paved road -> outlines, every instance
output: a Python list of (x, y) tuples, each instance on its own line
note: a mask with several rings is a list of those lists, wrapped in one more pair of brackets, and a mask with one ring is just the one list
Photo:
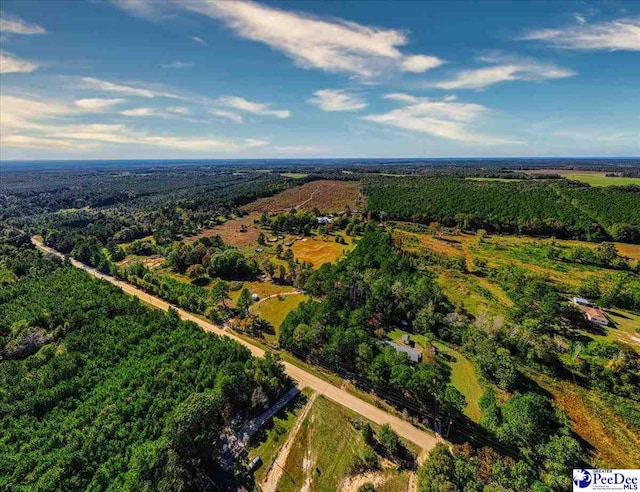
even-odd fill
[[(291, 363), (284, 362), (286, 373), (299, 384), (300, 388), (308, 387), (320, 394), (346, 407), (379, 425), (387, 423), (402, 437), (423, 449), (428, 450), (434, 447), (438, 441), (436, 437), (389, 413), (330, 383)], [(156, 308), (166, 311), (171, 307), (175, 308), (182, 319), (194, 322), (206, 331), (212, 332), (220, 336), (226, 336), (247, 347), (254, 356), (260, 357), (264, 355), (265, 351), (215, 324), (205, 321), (186, 311), (176, 308), (160, 298), (149, 294), (127, 283), (105, 274), (76, 260), (71, 259), (71, 264), (75, 267), (85, 270), (95, 277), (103, 279), (119, 287), (126, 293), (137, 297)], [(32, 243), (42, 251), (61, 257), (65, 256), (46, 246), (35, 238), (31, 238)]]

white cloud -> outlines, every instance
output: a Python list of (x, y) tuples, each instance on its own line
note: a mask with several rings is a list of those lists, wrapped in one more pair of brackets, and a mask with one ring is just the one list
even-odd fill
[(361, 98), (355, 95), (351, 94), (344, 90), (324, 89), (322, 90), (314, 91), (314, 97), (310, 98), (309, 102), (319, 107), (325, 111), (354, 111), (365, 108), (367, 105)]
[(620, 19), (604, 22), (588, 24), (584, 17), (577, 17), (577, 24), (560, 29), (546, 29), (531, 31), (520, 39), (527, 40), (535, 40), (549, 43), (557, 48), (579, 50), (615, 50), (640, 51), (640, 18)]
[[(575, 72), (547, 63), (543, 63), (530, 59), (512, 60), (510, 62), (481, 68), (460, 71), (453, 78), (436, 83), (435, 87), (443, 89), (482, 89), (488, 86), (507, 81), (539, 81), (564, 78), (575, 75)], [(495, 61), (495, 58), (484, 58), (483, 61)]]
[(153, 108), (145, 107), (141, 107), (139, 108), (128, 109), (122, 111), (121, 114), (125, 116), (138, 117), (155, 116), (159, 114)]
[(204, 46), (208, 46), (208, 45), (202, 38), (195, 36), (191, 36), (190, 39), (197, 43), (202, 45)]
[(28, 73), (32, 72), (38, 68), (37, 64), (33, 62), (15, 57), (14, 55), (4, 51), (0, 51), (0, 73), (4, 74), (9, 73)]
[(165, 110), (170, 113), (178, 115), (186, 115), (190, 114), (190, 111), (188, 107), (184, 107), (183, 106), (179, 107), (169, 107)]
[(230, 111), (215, 108), (210, 110), (210, 112), (212, 115), (231, 120), (237, 123), (242, 123), (243, 119), (241, 115), (237, 113)]
[(456, 102), (449, 100), (435, 100), (427, 98), (421, 98), (406, 94), (393, 93), (385, 96), (384, 98), (405, 103), (401, 108), (393, 110), (387, 113), (370, 115), (363, 117), (364, 120), (451, 140), (489, 145), (505, 144), (518, 142), (500, 137), (478, 133), (474, 128), (474, 123), (488, 111), (486, 107), (477, 104)]
[(82, 88), (91, 89), (104, 92), (111, 92), (124, 95), (148, 98), (161, 97), (182, 99), (182, 97), (170, 93), (126, 85), (118, 84), (91, 77), (84, 77), (80, 79), (80, 85)]
[(102, 104), (68, 102), (53, 100), (29, 99), (22, 97), (0, 95), (0, 144), (5, 147), (53, 148), (73, 150), (82, 150), (112, 144), (138, 145), (173, 149), (187, 151), (235, 151), (267, 144), (264, 140), (247, 138), (243, 139), (219, 139), (207, 136), (193, 136), (155, 135), (146, 133), (124, 124), (100, 123), (78, 123), (75, 118), (82, 114), (99, 113), (105, 108)]
[(123, 10), (136, 17), (142, 18), (147, 20), (156, 22), (164, 20), (172, 16), (172, 10), (170, 5), (166, 2), (158, 0), (111, 0), (111, 3)]
[(20, 34), (24, 35), (45, 34), (47, 31), (43, 28), (34, 24), (30, 24), (26, 22), (18, 17), (10, 15), (0, 11), (0, 33), (5, 34)]
[(271, 109), (269, 104), (255, 102), (236, 96), (227, 96), (216, 99), (216, 102), (221, 105), (232, 108), (237, 110), (259, 115), (273, 116), (279, 118), (289, 118), (291, 113), (287, 110), (277, 110)]
[(413, 56), (409, 56), (404, 59), (402, 63), (402, 66), (405, 71), (412, 72), (421, 73), (433, 68), (435, 68), (443, 64), (444, 61), (434, 56), (418, 55)]
[(75, 106), (84, 110), (93, 111), (99, 112), (110, 108), (115, 105), (125, 102), (125, 99), (117, 98), (112, 99), (98, 98), (87, 98), (81, 99), (75, 101)]
[(190, 114), (189, 108), (185, 107), (168, 107), (164, 109), (160, 108), (142, 107), (132, 108), (120, 112), (121, 115), (132, 117), (150, 117), (173, 118), (180, 116), (185, 116)]
[(193, 62), (174, 61), (164, 64), (160, 64), (160, 67), (164, 68), (173, 69), (189, 68), (194, 66), (195, 65)]
[(367, 78), (375, 76), (390, 68), (406, 71), (423, 72), (443, 62), (435, 57), (420, 55), (406, 56), (397, 48), (407, 44), (407, 36), (401, 31), (371, 27), (339, 19), (322, 20), (307, 14), (290, 12), (247, 1), (195, 0), (197, 1), (174, 2), (175, 6), (221, 20), (241, 37), (264, 43), (272, 48), (283, 52), (303, 68), (316, 68), (331, 72), (346, 73)]

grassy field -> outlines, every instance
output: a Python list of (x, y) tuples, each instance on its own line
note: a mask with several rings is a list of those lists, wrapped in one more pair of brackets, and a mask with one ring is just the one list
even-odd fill
[(325, 263), (334, 263), (343, 256), (350, 250), (353, 249), (353, 244), (342, 244), (335, 242), (334, 236), (328, 236), (325, 240), (316, 236), (303, 239), (295, 242), (291, 248), (294, 254), (295, 258), (312, 264), (315, 269)]
[[(350, 468), (355, 457), (363, 453), (366, 445), (359, 430), (352, 424), (363, 419), (348, 409), (319, 396), (303, 422), (299, 434), (283, 467), (285, 471), (278, 483), (278, 491), (283, 492), (304, 490), (309, 492), (318, 491), (334, 492), (341, 489), (342, 481), (350, 475)], [(400, 488), (395, 490), (407, 490)]]
[(272, 324), (276, 331), (275, 335), (265, 335), (268, 341), (276, 342), (280, 326), (286, 317), (288, 313), (295, 309), (300, 303), (310, 298), (306, 295), (302, 294), (291, 294), (278, 297), (270, 298), (256, 304), (252, 308), (252, 312)]
[(263, 464), (254, 474), (256, 483), (262, 481), (269, 468), (273, 462), (300, 414), (310, 395), (310, 390), (306, 387), (299, 396), (290, 404), (278, 413), (270, 423), (253, 437), (248, 448), (250, 460), (257, 456), (261, 457)]
[(360, 183), (353, 181), (331, 181), (322, 180), (306, 183), (289, 189), (271, 197), (260, 199), (246, 206), (245, 210), (261, 212), (263, 211), (272, 212), (288, 211), (292, 208), (303, 208), (307, 210), (318, 208), (322, 213), (341, 212), (347, 208), (360, 210), (364, 203), (364, 198), (360, 191)]
[(451, 369), (451, 384), (463, 394), (467, 402), (464, 413), (475, 422), (480, 422), (482, 416), (479, 401), (484, 391), (480, 383), (474, 366), (472, 362), (459, 352), (441, 343), (435, 343), (436, 346), (441, 354), (446, 355), (446, 362)]
[(620, 186), (635, 185), (640, 186), (640, 178), (606, 176), (605, 173), (590, 173), (586, 174), (582, 173), (569, 173), (564, 175), (564, 177), (571, 180), (578, 181), (594, 186), (600, 187), (605, 186)]
[(294, 179), (303, 179), (307, 177), (309, 175), (306, 173), (281, 173), (281, 176)]
[(601, 396), (594, 391), (590, 391), (567, 381), (559, 381), (546, 376), (539, 375), (534, 378), (543, 388), (551, 393), (555, 401), (569, 416), (574, 431), (593, 447), (593, 462), (611, 468), (634, 468), (640, 461), (640, 435), (632, 429), (613, 412), (609, 404), (603, 401)]

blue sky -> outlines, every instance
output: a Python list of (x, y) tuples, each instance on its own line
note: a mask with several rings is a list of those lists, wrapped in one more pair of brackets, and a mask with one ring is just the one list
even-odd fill
[(67, 159), (335, 157), (566, 156), (640, 156), (640, 4), (636, 2), (367, 2), (254, 2), (201, 0), (45, 1), (3, 0), (0, 20), (1, 44), (0, 158), (5, 159)]

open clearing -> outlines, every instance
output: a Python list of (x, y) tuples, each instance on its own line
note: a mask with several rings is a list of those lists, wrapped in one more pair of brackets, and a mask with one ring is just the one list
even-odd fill
[[(280, 326), (288, 314), (296, 308), (300, 303), (309, 299), (308, 295), (295, 293), (289, 293), (285, 295), (271, 297), (266, 299), (253, 305), (252, 309), (252, 313), (259, 316), (270, 323), (274, 327), (275, 331), (274, 342), (278, 339), (279, 330)], [(265, 335), (265, 338), (269, 339), (269, 335)]]
[[(365, 423), (363, 419), (344, 407), (319, 395), (304, 420), (285, 463), (279, 463), (285, 468), (277, 486), (278, 492), (297, 491), (311, 492), (316, 491), (334, 492), (341, 489), (350, 473), (350, 468), (356, 456), (361, 455), (367, 446), (359, 430), (354, 427), (353, 422)], [(394, 470), (394, 464), (382, 459), (381, 463), (393, 479), (401, 473)], [(388, 490), (406, 491), (408, 484), (408, 474), (404, 474), (403, 481), (397, 488)], [(373, 424), (374, 429), (379, 428)]]
[(335, 181), (321, 180), (307, 183), (294, 187), (270, 197), (260, 199), (244, 207), (247, 211), (258, 212), (272, 212), (287, 211), (293, 208), (302, 208), (309, 210), (317, 208), (323, 213), (342, 212), (347, 208), (360, 210), (364, 203), (364, 197), (360, 191), (360, 184), (355, 181)]
[[(228, 220), (223, 223), (212, 228), (204, 230), (197, 235), (186, 239), (184, 243), (190, 243), (202, 237), (211, 237), (219, 235), (225, 244), (239, 247), (251, 245), (257, 245), (257, 239), (260, 232), (259, 226), (253, 222), (259, 218), (259, 214), (249, 214), (249, 215)], [(241, 229), (243, 226), (247, 229), (243, 233)]]
[(568, 414), (574, 431), (594, 448), (593, 456), (595, 463), (612, 468), (634, 468), (640, 461), (640, 434), (629, 428), (611, 409), (610, 404), (604, 402), (596, 392), (587, 390), (566, 381), (554, 380), (546, 376), (539, 375), (535, 379), (541, 386), (552, 394), (556, 403)]
[(325, 263), (334, 263), (348, 252), (354, 246), (336, 243), (333, 236), (328, 236), (326, 240), (320, 239), (316, 237), (312, 237), (304, 238), (295, 242), (291, 247), (295, 257), (301, 261), (310, 263), (315, 269)]
[(566, 169), (538, 169), (522, 171), (528, 174), (556, 174), (562, 176), (567, 179), (578, 181), (594, 186), (619, 186), (636, 185), (640, 186), (640, 178), (636, 178), (615, 176), (606, 176), (607, 173), (598, 171), (578, 171)]

